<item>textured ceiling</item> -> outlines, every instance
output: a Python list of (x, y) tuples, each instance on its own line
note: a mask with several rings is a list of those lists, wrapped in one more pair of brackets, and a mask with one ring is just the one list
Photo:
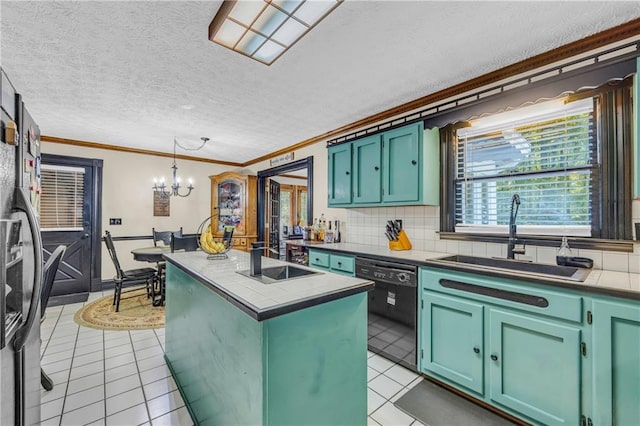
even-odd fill
[(204, 150), (189, 154), (225, 161), (245, 162), (403, 103), (639, 17), (640, 2), (493, 2), (359, 1), (347, 0), (271, 66), (265, 66), (207, 40), (208, 25), (222, 2), (96, 1), (53, 2), (5, 1), (0, 2), (1, 38), (0, 61), (45, 135), (166, 152), (172, 152), (174, 135), (184, 146), (198, 146), (201, 135), (212, 138)]

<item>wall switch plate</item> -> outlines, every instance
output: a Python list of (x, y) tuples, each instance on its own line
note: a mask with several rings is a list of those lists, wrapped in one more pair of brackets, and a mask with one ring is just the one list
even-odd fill
[(112, 225), (121, 225), (122, 223), (122, 219), (120, 218), (110, 218), (109, 220), (109, 224)]

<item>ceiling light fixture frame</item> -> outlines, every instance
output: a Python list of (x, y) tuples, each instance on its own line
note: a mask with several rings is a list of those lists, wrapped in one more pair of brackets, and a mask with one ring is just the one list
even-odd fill
[[(345, 0), (325, 0), (321, 1), (301, 0), (294, 2), (290, 2), (279, 0), (269, 0), (246, 2), (235, 0), (224, 0), (209, 26), (209, 40), (236, 52), (269, 66), (279, 58), (340, 5)], [(234, 11), (246, 4), (250, 4), (257, 8), (255, 12), (250, 12), (248, 20), (244, 21), (233, 16)], [(227, 31), (228, 36), (235, 31), (235, 37), (225, 40), (225, 26), (233, 27), (234, 31)], [(271, 18), (265, 18), (269, 13)]]

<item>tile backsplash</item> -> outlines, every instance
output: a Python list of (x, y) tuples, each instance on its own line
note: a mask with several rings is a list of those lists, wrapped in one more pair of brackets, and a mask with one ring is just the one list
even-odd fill
[[(444, 240), (440, 240), (438, 233), (439, 227), (439, 206), (407, 206), (401, 207), (354, 208), (347, 209), (346, 228), (343, 242), (387, 247), (388, 241), (383, 232), (388, 219), (401, 219), (405, 230), (415, 250), (494, 257), (506, 257), (506, 244)], [(636, 241), (633, 253), (625, 253), (605, 251), (579, 249), (573, 249), (574, 255), (588, 257), (594, 259), (594, 268), (625, 272), (640, 273), (640, 242)], [(557, 248), (545, 247), (527, 246), (525, 255), (519, 258), (545, 263), (555, 263)], [(640, 222), (640, 200), (633, 200), (633, 223)]]

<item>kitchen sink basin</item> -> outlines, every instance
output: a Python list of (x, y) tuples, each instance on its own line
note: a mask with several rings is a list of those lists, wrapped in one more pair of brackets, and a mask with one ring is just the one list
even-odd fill
[(238, 271), (240, 274), (264, 283), (268, 284), (317, 274), (321, 274), (321, 272), (311, 270), (289, 265), (285, 265), (281, 266), (262, 268), (262, 275), (251, 276), (249, 270)]
[(546, 278), (562, 279), (583, 282), (589, 274), (590, 270), (585, 268), (535, 263), (526, 261), (498, 258), (489, 258), (461, 255), (454, 255), (438, 259), (432, 260), (437, 263), (441, 263), (454, 264), (463, 267), (468, 267), (471, 269), (480, 269), (487, 268), (504, 272), (513, 272), (517, 274), (522, 274)]

